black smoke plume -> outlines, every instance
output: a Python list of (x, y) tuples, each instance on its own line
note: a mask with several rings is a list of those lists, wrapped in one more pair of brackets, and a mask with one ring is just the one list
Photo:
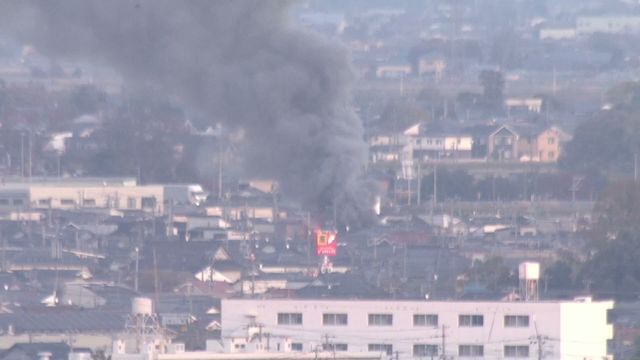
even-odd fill
[(139, 0), (1, 0), (0, 5), (0, 29), (23, 41), (34, 45), (43, 54), (58, 59), (85, 60), (109, 66), (118, 71), (131, 86), (155, 89), (179, 98), (183, 103), (207, 114), (214, 122), (221, 121), (226, 127), (243, 129), (246, 133), (246, 162), (253, 175), (271, 177), (278, 180), (284, 193), (313, 210), (331, 213), (335, 206), (342, 221), (350, 222), (370, 210), (361, 178), (368, 157), (361, 123), (349, 105), (349, 86), (353, 78), (345, 50), (325, 41), (318, 36), (291, 25), (288, 21), (289, 2), (277, 0)]

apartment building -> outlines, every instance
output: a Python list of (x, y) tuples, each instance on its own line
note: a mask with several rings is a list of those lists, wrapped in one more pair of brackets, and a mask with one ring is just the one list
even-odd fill
[(607, 359), (607, 341), (613, 337), (613, 329), (606, 317), (615, 304), (611, 301), (593, 301), (589, 298), (581, 298), (573, 301), (491, 302), (368, 300), (226, 299), (222, 299), (222, 335), (226, 351), (234, 352), (233, 345), (241, 338), (247, 338), (247, 329), (259, 329), (262, 338), (269, 336), (289, 339), (292, 351), (328, 350), (338, 352), (379, 352), (385, 357), (398, 359), (431, 358), (461, 359), (474, 358), (499, 359), (526, 358), (567, 359)]

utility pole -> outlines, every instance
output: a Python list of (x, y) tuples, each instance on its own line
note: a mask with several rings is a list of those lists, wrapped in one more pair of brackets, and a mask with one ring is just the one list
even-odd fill
[(638, 178), (638, 154), (636, 151), (634, 154), (634, 182), (636, 182), (637, 184)]
[(542, 336), (538, 331), (537, 324), (534, 319), (534, 327), (536, 335), (533, 337), (532, 344), (536, 344), (537, 346), (537, 359), (539, 360), (543, 360), (544, 358), (544, 344), (546, 343), (547, 337)]
[(441, 343), (442, 350), (441, 359), (444, 360), (446, 359), (446, 335), (445, 326), (443, 323), (442, 328), (442, 345)]
[(431, 215), (433, 216), (436, 207), (437, 201), (437, 165), (434, 164), (433, 171), (433, 194), (432, 198)]
[(223, 151), (222, 138), (223, 140), (222, 133), (222, 125), (219, 123), (217, 127), (219, 131), (218, 136), (218, 170), (217, 189), (218, 199), (220, 200), (222, 199), (223, 189), (222, 181), (223, 177)]
[(421, 185), (422, 175), (421, 160), (419, 160), (417, 166), (418, 166), (418, 170), (417, 191), (417, 204), (419, 208), (421, 204)]
[(138, 286), (139, 262), (139, 249), (137, 246), (135, 249), (135, 272), (134, 285), (134, 289), (137, 293), (138, 291)]
[(404, 246), (403, 257), (403, 281), (406, 281), (407, 279), (407, 245), (405, 242)]
[(410, 172), (407, 177), (407, 183), (408, 195), (407, 202), (408, 206), (411, 206), (412, 199), (411, 190), (411, 179)]
[(158, 276), (157, 259), (156, 248), (154, 245), (153, 252), (154, 272), (154, 280), (155, 300), (156, 304), (160, 303), (159, 302), (159, 280)]
[(21, 132), (20, 149), (21, 165), (20, 172), (20, 176), (24, 178), (25, 174), (25, 163), (24, 144), (24, 134), (25, 133)]
[(29, 131), (28, 142), (28, 173), (29, 181), (31, 181), (32, 175), (32, 135), (31, 131)]

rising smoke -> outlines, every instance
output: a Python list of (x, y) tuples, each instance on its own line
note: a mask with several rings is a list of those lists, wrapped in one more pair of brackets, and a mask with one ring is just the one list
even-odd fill
[(367, 197), (361, 179), (367, 156), (361, 123), (349, 105), (349, 86), (352, 76), (345, 51), (304, 30), (297, 28), (287, 22), (289, 3), (277, 0), (198, 0), (192, 1), (156, 0), (60, 0), (1, 0), (0, 5), (0, 30), (8, 32), (20, 40), (35, 45), (43, 54), (60, 59), (87, 60), (113, 67), (133, 86), (153, 88), (173, 96), (231, 128), (242, 128), (247, 134), (245, 162), (254, 175), (276, 178), (287, 196), (318, 212), (335, 207), (343, 221), (350, 222), (368, 212)]

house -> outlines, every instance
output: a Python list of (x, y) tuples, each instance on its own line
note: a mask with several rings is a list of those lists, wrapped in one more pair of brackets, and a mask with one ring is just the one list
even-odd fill
[(392, 162), (399, 161), (401, 157), (402, 149), (407, 145), (408, 141), (406, 134), (400, 134), (381, 132), (383, 133), (375, 133), (370, 135), (368, 140), (369, 146), (370, 160), (372, 163), (383, 162)]
[(179, 285), (173, 289), (173, 292), (185, 296), (190, 296), (194, 295), (198, 296), (202, 295), (217, 298), (224, 298), (232, 296), (235, 293), (233, 287), (229, 283), (221, 281), (206, 281), (190, 280)]
[(417, 123), (406, 129), (401, 135), (407, 139), (407, 143), (403, 148), (403, 159), (411, 159), (420, 161), (437, 160), (448, 158), (470, 158), (472, 153), (473, 143), (473, 138), (470, 134), (462, 133), (452, 130), (445, 131), (428, 129), (426, 125), (422, 123)]
[(570, 137), (563, 131), (555, 126), (546, 127), (524, 126), (513, 126), (512, 128), (519, 133), (517, 149), (519, 161), (526, 162), (532, 162), (553, 163), (557, 162), (561, 153), (562, 146)]
[(491, 133), (489, 134), (487, 144), (487, 153), (489, 158), (498, 161), (514, 161), (518, 159), (518, 141), (519, 135), (509, 126), (504, 125), (499, 127)]
[(471, 157), (477, 159), (487, 158), (489, 154), (488, 147), (489, 137), (494, 131), (500, 127), (500, 126), (492, 124), (481, 124), (463, 128), (461, 131), (471, 136), (472, 142), (471, 153)]

